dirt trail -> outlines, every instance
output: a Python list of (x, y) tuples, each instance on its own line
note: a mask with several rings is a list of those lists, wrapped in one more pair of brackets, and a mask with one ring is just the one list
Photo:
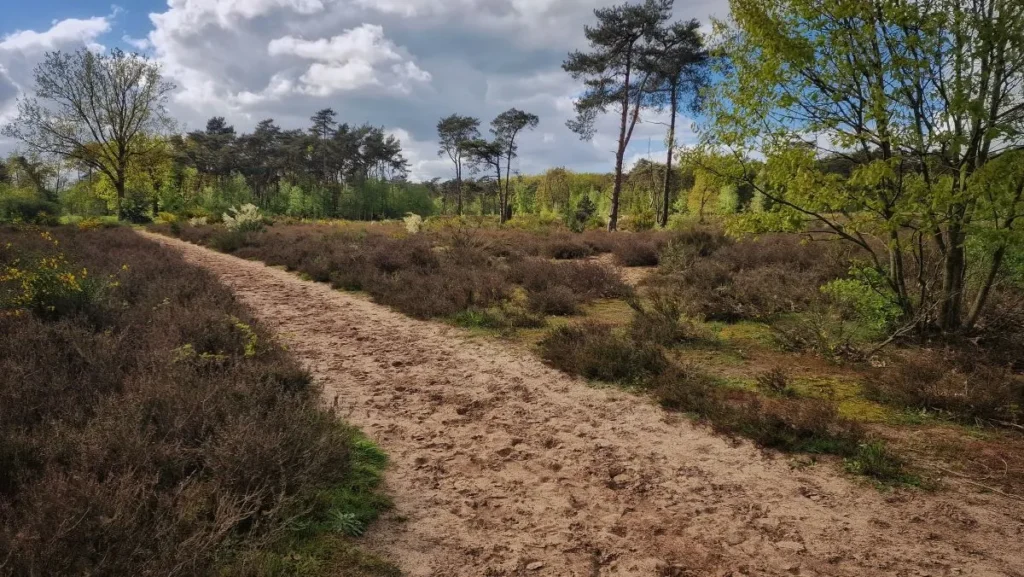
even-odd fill
[(307, 363), (343, 416), (378, 441), (393, 459), (386, 484), (397, 504), (395, 513), (373, 528), (370, 544), (396, 561), (410, 576), (662, 576), (818, 575), (822, 576), (967, 575), (1024, 575), (1024, 504), (956, 487), (933, 495), (917, 491), (882, 492), (838, 473), (832, 466), (794, 467), (787, 457), (767, 455), (746, 443), (737, 445), (666, 413), (643, 398), (611, 389), (596, 389), (544, 366), (534, 358), (439, 324), (416, 321), (361, 298), (265, 266), (162, 237), (154, 237), (183, 251), (188, 260), (215, 272)]

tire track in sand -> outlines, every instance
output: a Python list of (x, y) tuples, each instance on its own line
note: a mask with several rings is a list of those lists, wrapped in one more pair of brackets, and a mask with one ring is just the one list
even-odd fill
[(489, 340), (469, 338), (459, 329), (415, 320), (358, 297), (302, 280), (289, 273), (176, 240), (142, 233), (183, 252), (186, 259), (217, 274), (288, 345), (324, 385), (328, 402), (336, 402), (339, 414), (374, 438), (392, 458), (385, 485), (396, 501), (396, 512), (373, 527), (367, 542), (413, 576), (612, 576), (795, 575), (850, 576), (930, 575), (1024, 576), (1024, 513), (1020, 504), (956, 487), (936, 494), (900, 490), (882, 493), (827, 466), (794, 469), (787, 458), (728, 441), (659, 409), (646, 399), (611, 389), (596, 389), (549, 368), (536, 359)]

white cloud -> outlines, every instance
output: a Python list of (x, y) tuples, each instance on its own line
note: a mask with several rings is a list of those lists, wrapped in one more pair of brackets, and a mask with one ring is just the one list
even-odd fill
[(43, 52), (53, 50), (66, 45), (75, 43), (93, 45), (96, 38), (110, 30), (110, 20), (106, 17), (94, 17), (87, 19), (68, 19), (55, 22), (51, 28), (43, 32), (38, 32), (30, 30), (22, 30), (5, 35), (0, 43), (0, 52)]
[[(16, 100), (21, 93), (32, 88), (33, 70), (47, 51), (67, 49), (72, 50), (83, 47), (100, 51), (103, 47), (96, 42), (98, 38), (110, 30), (112, 16), (83, 19), (68, 19), (54, 22), (50, 28), (44, 31), (21, 30), (6, 34), (0, 40), (0, 125), (10, 120), (15, 112)], [(9, 143), (3, 146), (4, 150), (10, 148)]]
[(150, 50), (154, 47), (148, 38), (135, 38), (128, 35), (124, 35), (121, 40), (142, 53)]
[[(401, 139), (412, 164), (412, 178), (451, 177), (451, 167), (436, 156), (436, 121), (452, 112), (479, 117), (485, 136), (491, 118), (513, 106), (539, 115), (540, 127), (520, 136), (520, 156), (513, 167), (530, 174), (558, 165), (586, 171), (608, 171), (613, 166), (617, 121), (611, 113), (600, 118), (596, 140), (584, 143), (564, 126), (581, 87), (560, 69), (568, 50), (585, 47), (583, 25), (593, 21), (592, 9), (623, 0), (167, 0), (164, 8), (149, 17), (153, 28), (144, 36), (136, 29), (121, 41), (151, 55), (161, 66), (165, 75), (179, 86), (170, 108), (184, 129), (201, 128), (210, 116), (224, 116), (240, 131), (249, 131), (260, 119), (273, 118), (284, 128), (306, 128), (314, 111), (328, 106), (338, 111), (339, 121), (388, 127)], [(95, 43), (110, 31), (113, 15), (102, 18), (65, 21), (44, 32), (16, 32), (0, 37), (0, 41), (40, 47), (51, 39), (55, 47), (70, 37), (78, 45)], [(0, 52), (0, 114), (6, 95), (31, 82), (31, 70), (38, 58)], [(676, 18), (724, 16), (727, 0), (677, 0)], [(638, 127), (629, 155), (646, 151), (649, 137), (653, 148), (663, 148), (664, 126), (646, 122)], [(690, 137), (680, 124), (680, 143)]]
[[(383, 27), (377, 25), (363, 24), (330, 38), (311, 40), (287, 36), (272, 40), (268, 45), (268, 53), (272, 56), (290, 56), (315, 61), (299, 79), (301, 86), (297, 89), (307, 94), (321, 97), (374, 85), (391, 87), (400, 91), (408, 91), (408, 82), (428, 82), (432, 76), (421, 69), (413, 62), (404, 58), (396, 45), (385, 37)], [(381, 65), (398, 61), (386, 68)]]

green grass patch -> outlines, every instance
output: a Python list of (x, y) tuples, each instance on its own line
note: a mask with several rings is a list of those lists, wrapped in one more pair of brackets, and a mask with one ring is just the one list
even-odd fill
[(381, 513), (391, 508), (393, 502), (379, 490), (388, 461), (387, 456), (373, 443), (355, 429), (351, 429), (350, 468), (344, 484), (323, 491), (311, 497), (307, 513), (294, 520), (285, 534), (268, 547), (245, 553), (233, 560), (217, 573), (223, 577), (315, 577), (337, 574), (343, 568), (343, 575), (355, 577), (398, 577), (402, 573), (395, 565), (359, 547), (357, 538), (362, 536)]

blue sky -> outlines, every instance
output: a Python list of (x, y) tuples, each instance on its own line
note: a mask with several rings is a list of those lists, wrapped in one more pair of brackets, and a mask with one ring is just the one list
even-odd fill
[[(518, 169), (529, 174), (559, 165), (582, 171), (611, 171), (618, 125), (611, 114), (599, 120), (597, 137), (583, 143), (564, 126), (579, 88), (560, 68), (568, 51), (585, 47), (582, 26), (593, 21), (592, 9), (615, 2), (607, 0), (125, 0), (116, 6), (97, 0), (13, 0), (0, 21), (0, 124), (12, 117), (18, 96), (32, 90), (31, 70), (48, 50), (101, 49), (117, 46), (140, 50), (161, 65), (165, 76), (178, 86), (169, 107), (183, 130), (201, 128), (210, 116), (223, 116), (240, 131), (247, 131), (263, 118), (273, 118), (284, 128), (305, 127), (314, 111), (331, 106), (343, 122), (381, 125), (401, 139), (415, 179), (450, 176), (450, 166), (436, 155), (435, 126), (438, 119), (454, 112), (480, 117), (484, 128), (495, 115), (512, 106), (535, 113), (542, 119), (537, 130), (523, 137)], [(664, 155), (664, 115), (649, 113), (637, 128), (629, 159)], [(728, 0), (676, 0), (676, 17), (704, 19), (725, 14)], [(681, 119), (681, 143), (692, 142), (688, 119)], [(17, 143), (0, 141), (0, 155), (11, 151)]]

